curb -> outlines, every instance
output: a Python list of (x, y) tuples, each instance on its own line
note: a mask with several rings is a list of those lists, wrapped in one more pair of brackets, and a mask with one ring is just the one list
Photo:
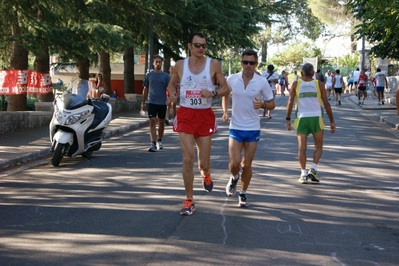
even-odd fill
[[(51, 156), (51, 147), (46, 148), (33, 152), (24, 154), (14, 158), (1, 162), (0, 163), (0, 171), (6, 170), (8, 168), (32, 161), (46, 158)], [(136, 122), (131, 124), (104, 131), (104, 139), (106, 139), (117, 135), (136, 130), (142, 127), (149, 125), (149, 119), (144, 121)]]

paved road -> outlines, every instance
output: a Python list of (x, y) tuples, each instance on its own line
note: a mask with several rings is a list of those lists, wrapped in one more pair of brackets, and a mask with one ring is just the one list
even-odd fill
[[(195, 196), (197, 211), (193, 216), (183, 217), (178, 214), (184, 195), (180, 171), (181, 157), (177, 136), (168, 126), (164, 140), (165, 149), (156, 153), (148, 153), (148, 127), (108, 139), (91, 162), (81, 158), (65, 159), (58, 169), (48, 165), (47, 159), (37, 166), (0, 173), (0, 265), (362, 265), (399, 265), (398, 159), (397, 150), (399, 142), (397, 133), (379, 122), (364, 116), (353, 108), (357, 106), (347, 99), (342, 106), (333, 106), (338, 131), (334, 134), (325, 133), (325, 149), (319, 167), (322, 182), (317, 185), (301, 185), (297, 183), (299, 172), (296, 157), (297, 148), (295, 133), (284, 130), (286, 97), (278, 97), (276, 110), (270, 120), (262, 119), (262, 137), (253, 166), (254, 176), (248, 191), (249, 208), (237, 208), (238, 197), (225, 197), (224, 190), (228, 177), (227, 124), (219, 123), (219, 133), (214, 137), (212, 155), (212, 173), (216, 187), (210, 194), (203, 191), (199, 176), (195, 181)], [(311, 149), (308, 154), (310, 164)], [(216, 112), (221, 116), (219, 107)]]

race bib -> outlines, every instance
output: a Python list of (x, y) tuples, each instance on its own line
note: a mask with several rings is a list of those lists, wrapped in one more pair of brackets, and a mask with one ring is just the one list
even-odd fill
[(186, 105), (193, 106), (207, 105), (207, 98), (201, 98), (201, 90), (187, 90), (186, 92), (185, 99)]

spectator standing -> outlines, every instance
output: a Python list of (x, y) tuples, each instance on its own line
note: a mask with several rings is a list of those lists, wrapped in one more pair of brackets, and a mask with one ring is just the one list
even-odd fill
[[(180, 81), (180, 106), (177, 112), (173, 125), (173, 130), (179, 133), (179, 137), (183, 160), (182, 172), (185, 190), (186, 198), (180, 211), (180, 215), (191, 215), (196, 211), (195, 202), (193, 197), (194, 173), (193, 169), (195, 156), (193, 143), (195, 143), (197, 152), (198, 164), (198, 169), (202, 178), (202, 183), (205, 191), (211, 192), (213, 188), (213, 183), (210, 172), (211, 165), (210, 160), (212, 135), (217, 132), (217, 122), (212, 107), (212, 97), (224, 96), (229, 93), (229, 89), (223, 74), (221, 66), (218, 60), (209, 58), (205, 56), (207, 46), (207, 42), (204, 34), (200, 33), (191, 33), (189, 39), (188, 48), (190, 51), (190, 56), (186, 59), (177, 61), (174, 68), (168, 87), (169, 94), (168, 103), (172, 103), (176, 102), (176, 83)], [(219, 85), (219, 90), (216, 92), (215, 79)]]
[[(273, 93), (268, 82), (263, 78), (256, 74), (255, 69), (258, 63), (258, 56), (256, 51), (249, 49), (242, 53), (241, 60), (242, 72), (229, 76), (227, 82), (230, 88), (232, 97), (232, 115), (229, 127), (229, 156), (230, 160), (229, 165), (230, 177), (226, 187), (226, 196), (232, 196), (235, 194), (238, 181), (240, 177), (240, 171), (242, 167), (241, 182), (241, 189), (239, 193), (239, 201), (238, 206), (245, 207), (249, 205), (247, 198), (247, 192), (252, 176), (252, 162), (255, 155), (260, 137), (260, 120), (258, 112), (259, 108), (270, 109), (274, 109), (275, 105), (273, 97)], [(229, 103), (229, 93), (223, 99), (223, 109), (228, 111)], [(224, 122), (228, 122), (228, 113), (224, 113), (222, 119)]]
[[(153, 62), (154, 70), (147, 73), (145, 77), (144, 83), (143, 94), (142, 111), (147, 111), (150, 122), (150, 137), (151, 143), (148, 149), (149, 152), (154, 152), (163, 149), (163, 145), (162, 140), (164, 132), (165, 123), (166, 105), (167, 98), (166, 97), (166, 91), (170, 78), (167, 73), (162, 71), (163, 58), (159, 55), (154, 55)], [(158, 140), (156, 135), (157, 120), (158, 122)]]
[[(292, 130), (291, 123), (291, 115), (295, 100), (296, 111), (296, 116), (294, 126), (297, 132), (298, 150), (298, 159), (301, 170), (301, 173), (298, 182), (302, 184), (307, 184), (309, 180), (316, 183), (320, 182), (318, 175), (317, 166), (321, 157), (323, 148), (323, 138), (325, 126), (323, 120), (323, 105), (330, 121), (330, 130), (333, 134), (336, 128), (331, 107), (328, 101), (325, 90), (325, 85), (321, 82), (317, 80), (313, 80), (314, 70), (313, 65), (307, 63), (302, 66), (302, 77), (292, 85), (288, 102), (286, 114), (286, 127), (288, 131)], [(308, 172), (306, 169), (306, 161), (307, 139), (309, 134), (313, 135), (314, 142), (313, 163)]]

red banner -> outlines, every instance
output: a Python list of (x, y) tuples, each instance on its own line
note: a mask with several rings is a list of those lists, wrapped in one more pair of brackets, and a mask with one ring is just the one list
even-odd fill
[(48, 94), (52, 93), (52, 84), (51, 77), (49, 73), (40, 73), (35, 71), (25, 70), (4, 70), (0, 72), (0, 95), (34, 94)]

